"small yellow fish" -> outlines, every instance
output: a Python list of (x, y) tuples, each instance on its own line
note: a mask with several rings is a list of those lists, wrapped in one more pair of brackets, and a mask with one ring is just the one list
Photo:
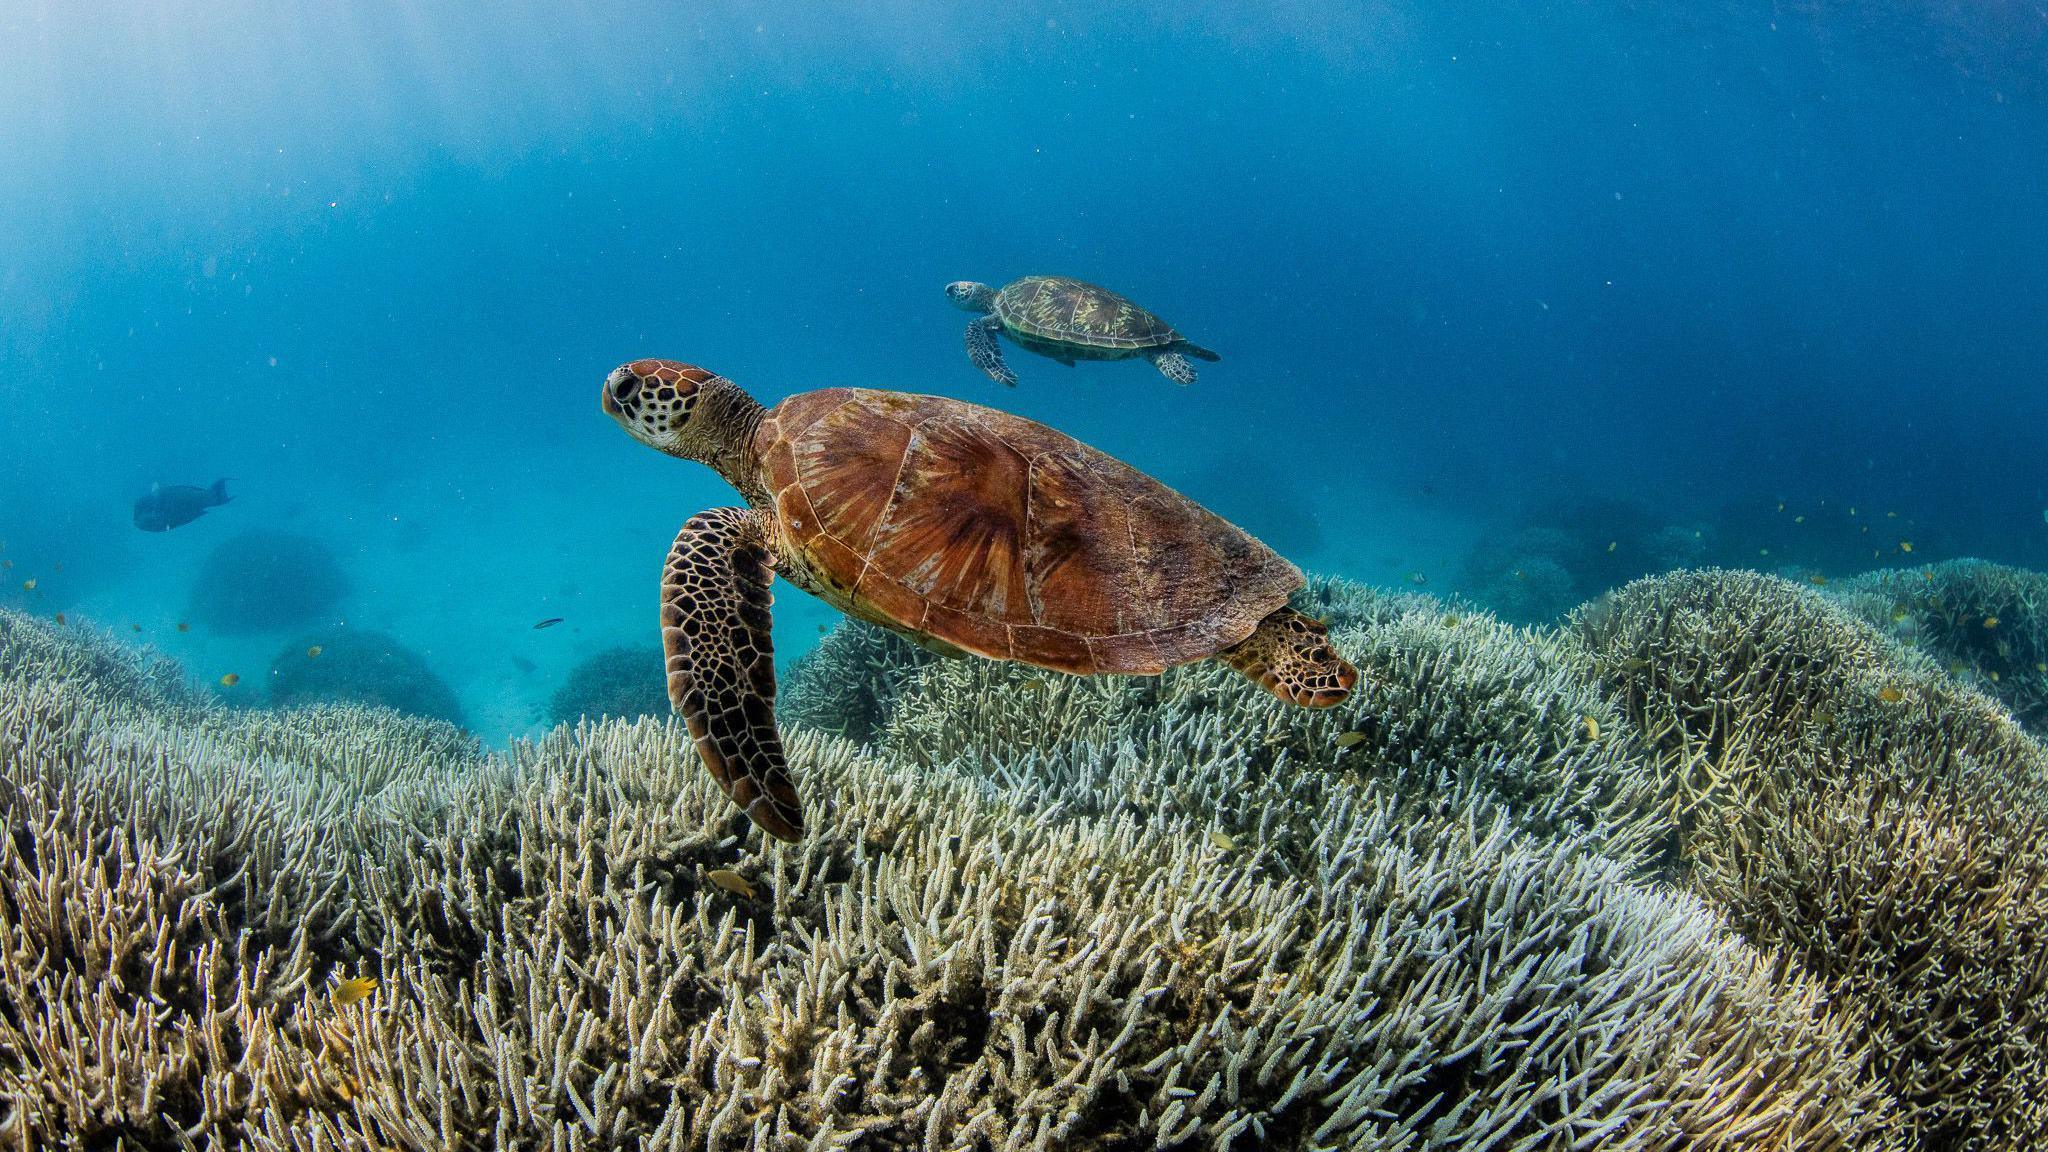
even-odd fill
[(753, 899), (755, 891), (748, 881), (737, 872), (727, 869), (713, 869), (706, 873), (708, 879), (719, 888), (745, 899)]
[(34, 577), (24, 581), (22, 586), (25, 591), (33, 591), (36, 589), (38, 582)]
[(1853, 506), (1848, 509), (1848, 516), (1854, 517), (1858, 515), (1858, 509)]
[(2002, 679), (2000, 673), (1994, 670), (1989, 673), (1990, 680), (1994, 682), (1998, 682)]
[(1780, 502), (1777, 507), (1777, 511), (1781, 512), (1785, 511), (1786, 507), (1785, 502)]
[(1888, 518), (1897, 518), (1897, 513), (1894, 511), (1887, 511), (1884, 515)]
[(1215, 847), (1226, 852), (1236, 850), (1238, 846), (1236, 841), (1231, 836), (1219, 829), (1212, 826), (1208, 831), (1207, 836), (1210, 843)]
[(1759, 548), (1759, 556), (1768, 557), (1770, 554), (1770, 549), (1766, 548)]
[(185, 622), (180, 622), (176, 624), (176, 630), (180, 633), (190, 633), (190, 625)]
[(305, 653), (308, 658), (316, 658), (320, 656), (323, 650), (322, 646), (318, 645), (314, 645), (307, 648)]
[(1878, 694), (1878, 698), (1885, 703), (1898, 703), (1905, 699), (1905, 695), (1902, 690), (1895, 686), (1888, 686), (1882, 688)]
[(1586, 716), (1582, 718), (1586, 736), (1589, 741), (1598, 741), (1601, 735), (1600, 728), (1596, 719), (1590, 716)]
[(1909, 613), (1903, 609), (1898, 609), (1892, 613), (1890, 619), (1895, 623), (1902, 623), (1909, 619)]
[(1607, 547), (1606, 551), (1610, 553), (1615, 552), (1618, 546), (1618, 541), (1610, 541)]
[(1794, 519), (1795, 524), (1803, 524), (1806, 518), (1802, 515), (1797, 515)]
[(218, 682), (224, 687), (232, 688), (237, 685), (240, 681), (239, 675), (231, 672), (222, 676)]
[(1355, 746), (1365, 741), (1367, 737), (1365, 733), (1357, 731), (1346, 731), (1335, 737), (1334, 744), (1340, 749), (1347, 749)]
[(332, 1002), (336, 1008), (346, 1008), (368, 998), (378, 988), (378, 980), (370, 977), (349, 977), (341, 980), (336, 984), (331, 993)]
[(1455, 627), (1460, 623), (1460, 617), (1453, 615), (1445, 615), (1443, 622), (1446, 626)]
[(1992, 629), (1997, 628), (2000, 622), (1998, 616), (1992, 615), (1984, 618), (1983, 625), (1986, 629)]
[(1830, 582), (1825, 575), (1815, 574), (1808, 577), (1810, 584), (1817, 586), (1825, 586)]
[(2042, 661), (2035, 664), (2035, 668), (2038, 673), (2048, 673), (2048, 661)]
[(1899, 546), (1901, 551), (1905, 553), (1911, 553), (1915, 550), (1913, 544), (1909, 541), (1902, 540)]

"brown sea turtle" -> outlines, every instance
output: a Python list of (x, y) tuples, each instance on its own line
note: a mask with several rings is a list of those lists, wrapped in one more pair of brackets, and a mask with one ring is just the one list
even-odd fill
[(742, 494), (747, 506), (704, 511), (686, 522), (668, 554), (663, 576), (661, 617), (668, 690), (708, 767), (730, 797), (771, 835), (793, 840), (804, 825), (775, 722), (769, 586), (775, 572), (856, 618), (889, 628), (942, 653), (1018, 661), (1069, 674), (1155, 674), (1191, 660), (1216, 657), (1292, 704), (1324, 708), (1346, 698), (1357, 672), (1328, 645), (1323, 625), (1287, 605), (1304, 581), (1298, 569), (1247, 534), (1148, 476), (1051, 428), (999, 411), (940, 397), (844, 388), (800, 393), (767, 410), (731, 382), (701, 368), (666, 360), (639, 360), (614, 370), (604, 383), (600, 406), (643, 444), (712, 467)]
[(978, 314), (966, 331), (966, 347), (973, 362), (996, 382), (1014, 386), (1017, 377), (1004, 363), (997, 335), (1006, 335), (1023, 347), (1072, 367), (1077, 360), (1113, 360), (1146, 357), (1168, 378), (1184, 386), (1196, 382), (1196, 371), (1187, 356), (1216, 362), (1220, 355), (1188, 341), (1162, 319), (1117, 293), (1073, 278), (1028, 275), (999, 289), (964, 280), (946, 285), (946, 293), (956, 306)]

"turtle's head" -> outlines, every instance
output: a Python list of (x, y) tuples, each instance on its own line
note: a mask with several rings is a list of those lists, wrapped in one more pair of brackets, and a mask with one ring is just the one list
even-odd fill
[(994, 308), (995, 291), (986, 284), (969, 281), (959, 281), (948, 284), (945, 289), (946, 294), (955, 306), (963, 310), (978, 313), (987, 313)]
[(708, 370), (676, 361), (643, 358), (623, 365), (608, 375), (600, 394), (600, 407), (637, 440), (667, 454), (710, 465), (752, 502), (765, 498), (752, 443), (766, 410), (738, 386)]
[(645, 359), (619, 366), (606, 378), (599, 406), (637, 440), (666, 453), (682, 455), (682, 442), (706, 382), (719, 378), (701, 368), (673, 361)]

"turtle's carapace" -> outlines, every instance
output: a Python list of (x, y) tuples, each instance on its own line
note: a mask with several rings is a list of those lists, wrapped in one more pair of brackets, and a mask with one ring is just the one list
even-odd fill
[(1156, 674), (1178, 664), (1214, 657), (1290, 703), (1325, 708), (1346, 698), (1357, 674), (1329, 645), (1323, 624), (1287, 606), (1304, 581), (1298, 569), (1240, 529), (1137, 470), (1046, 426), (1007, 413), (941, 397), (856, 389), (801, 392), (769, 410), (713, 372), (671, 361), (641, 360), (616, 369), (605, 382), (600, 406), (635, 438), (666, 453), (712, 466), (743, 495), (748, 506), (700, 512), (678, 534), (664, 569), (661, 614), (669, 693), (711, 771), (732, 799), (769, 833), (791, 840), (802, 833), (802, 815), (775, 724), (769, 585), (777, 573), (850, 615), (893, 630), (943, 654), (1011, 660), (1070, 674)]

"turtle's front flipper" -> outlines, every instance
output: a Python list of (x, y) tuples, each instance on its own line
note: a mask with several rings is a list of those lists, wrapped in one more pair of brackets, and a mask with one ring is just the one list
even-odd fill
[(997, 383), (1013, 387), (1018, 379), (1004, 362), (997, 334), (1000, 323), (994, 316), (982, 316), (972, 321), (966, 331), (965, 340), (968, 353), (975, 365)]
[(674, 708), (683, 717), (702, 758), (725, 792), (769, 835), (796, 841), (803, 833), (802, 807), (788, 774), (773, 710), (775, 681), (770, 632), (772, 570), (767, 534), (758, 513), (744, 508), (722, 508), (699, 513), (686, 523), (671, 548), (663, 573), (661, 618), (668, 691)]
[(1355, 683), (1358, 671), (1331, 648), (1323, 624), (1291, 608), (1282, 607), (1265, 618), (1249, 638), (1219, 653), (1216, 657), (1285, 701), (1309, 708), (1329, 707), (1345, 699)]
[(1151, 353), (1150, 360), (1164, 376), (1178, 384), (1185, 385), (1193, 384), (1197, 377), (1196, 371), (1186, 358), (1176, 352), (1166, 351)]

